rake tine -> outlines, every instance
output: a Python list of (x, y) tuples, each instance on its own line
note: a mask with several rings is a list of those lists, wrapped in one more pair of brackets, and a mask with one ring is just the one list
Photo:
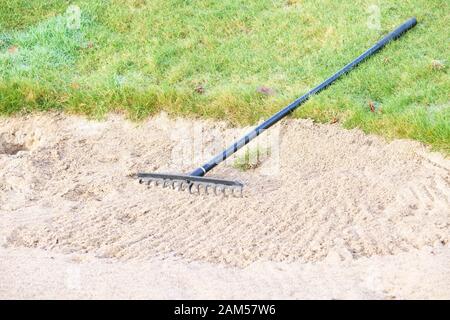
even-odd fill
[(196, 184), (191, 182), (189, 185), (188, 189), (191, 195), (192, 194), (196, 193), (198, 194), (199, 190), (198, 192), (198, 188), (197, 187), (197, 192), (194, 192), (194, 188), (198, 186)]
[(225, 195), (225, 186), (220, 185), (216, 185), (214, 189), (214, 192), (216, 196), (218, 196), (222, 194), (223, 195)]
[(201, 193), (201, 185), (198, 183), (194, 183), (194, 184), (196, 188), (196, 192), (199, 196)]
[(178, 186), (178, 191), (184, 191), (184, 181), (179, 181), (178, 185), (177, 188)]
[(199, 188), (198, 186), (199, 191), (199, 195), (206, 194), (208, 194), (208, 186), (205, 184), (203, 184), (199, 183)]
[(192, 188), (196, 191), (192, 192), (198, 195), (200, 195), (200, 186), (199, 184), (194, 182)]
[[(243, 195), (243, 188), (241, 187), (236, 187), (232, 188), (232, 193), (234, 197), (242, 197)], [(236, 194), (236, 192), (237, 191), (240, 193)]]

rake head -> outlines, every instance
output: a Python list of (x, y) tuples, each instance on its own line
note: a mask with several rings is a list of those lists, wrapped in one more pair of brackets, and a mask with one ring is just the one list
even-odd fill
[(241, 182), (221, 179), (216, 179), (197, 176), (185, 175), (154, 173), (138, 173), (137, 176), (140, 184), (146, 184), (150, 186), (160, 186), (164, 188), (168, 187), (180, 191), (187, 191), (193, 194), (203, 194), (201, 193), (229, 196), (242, 197), (244, 185)]

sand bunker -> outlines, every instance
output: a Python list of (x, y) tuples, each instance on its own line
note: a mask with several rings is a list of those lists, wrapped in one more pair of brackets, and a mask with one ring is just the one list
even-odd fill
[[(447, 245), (450, 238), (450, 161), (437, 154), (428, 152), (419, 143), (399, 140), (389, 143), (378, 137), (364, 135), (360, 130), (344, 130), (337, 125), (318, 125), (308, 120), (288, 120), (273, 129), (280, 148), (253, 170), (242, 172), (232, 166), (233, 160), (211, 172), (214, 176), (241, 180), (246, 184), (243, 198), (227, 198), (211, 196), (194, 196), (176, 191), (139, 185), (132, 175), (139, 171), (185, 172), (195, 166), (190, 160), (201, 162), (218, 147), (217, 141), (226, 141), (246, 130), (228, 128), (225, 123), (219, 123), (169, 119), (163, 115), (139, 125), (126, 121), (120, 116), (110, 116), (106, 121), (96, 122), (77, 117), (54, 114), (0, 119), (0, 213), (2, 221), (1, 235), (5, 237), (5, 245), (10, 248), (19, 246), (44, 249), (61, 253), (88, 253), (98, 257), (124, 260), (159, 259), (179, 259), (243, 267), (257, 261), (294, 262), (316, 262), (324, 259), (345, 260), (396, 254), (426, 246)], [(194, 159), (193, 144), (206, 146), (199, 159)]]

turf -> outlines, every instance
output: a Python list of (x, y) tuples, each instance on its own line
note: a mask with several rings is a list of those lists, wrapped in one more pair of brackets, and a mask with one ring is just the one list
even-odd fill
[[(123, 112), (133, 119), (142, 119), (163, 110), (173, 115), (194, 116), (229, 120), (232, 124), (250, 124), (266, 117), (317, 84), (358, 55), (385, 34), (411, 16), (416, 16), (419, 22), (416, 28), (372, 58), (324, 92), (316, 96), (294, 113), (293, 117), (309, 117), (321, 122), (339, 122), (346, 128), (358, 127), (366, 132), (377, 133), (386, 137), (414, 138), (450, 155), (450, 82), (449, 75), (450, 3), (445, 0), (378, 1), (246, 0), (200, 1), (166, 0), (81, 0), (77, 1), (35, 0), (11, 0), (0, 6), (0, 114), (26, 113), (35, 110), (57, 109), (99, 117), (110, 111)], [(79, 29), (67, 28), (68, 14), (66, 10), (71, 3), (81, 8), (81, 24)], [(370, 5), (376, 3), (381, 15), (380, 29), (368, 27)]]

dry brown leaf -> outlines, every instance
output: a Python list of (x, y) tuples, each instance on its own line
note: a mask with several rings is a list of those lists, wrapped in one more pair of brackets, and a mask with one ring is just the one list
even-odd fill
[(18, 47), (14, 45), (8, 48), (8, 53), (13, 54), (17, 53), (18, 51)]
[(203, 94), (205, 91), (205, 89), (203, 85), (199, 85), (194, 89), (196, 93)]
[(375, 103), (373, 101), (369, 101), (369, 105), (370, 111), (374, 113), (375, 111)]
[(275, 90), (269, 87), (265, 86), (262, 86), (257, 89), (257, 92), (265, 95), (271, 95), (275, 94)]

